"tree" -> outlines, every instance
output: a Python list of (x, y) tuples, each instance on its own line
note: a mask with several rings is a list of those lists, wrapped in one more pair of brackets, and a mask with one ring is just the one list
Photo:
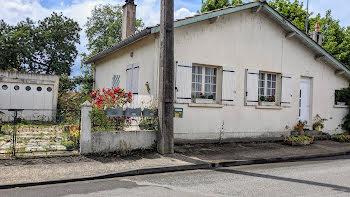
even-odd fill
[[(100, 4), (100, 5), (95, 6), (91, 13), (91, 17), (88, 17), (88, 21), (85, 25), (86, 29), (85, 32), (87, 36), (88, 40), (87, 48), (90, 52), (92, 56), (93, 55), (107, 48), (120, 41), (121, 41), (122, 27), (122, 15), (123, 17), (122, 8), (120, 5), (112, 5), (108, 4), (104, 5)], [(136, 29), (138, 30), (142, 29), (144, 25), (141, 19), (137, 19), (136, 24)]]
[[(314, 31), (315, 24), (318, 23), (320, 24), (320, 30), (323, 36), (323, 46), (327, 51), (338, 59), (338, 60), (347, 65), (350, 65), (350, 27), (341, 27), (340, 22), (332, 17), (331, 10), (328, 10), (323, 18), (319, 13), (314, 17), (310, 17), (309, 22), (308, 32)], [(271, 0), (268, 4), (290, 21), (297, 27), (304, 32), (306, 32), (305, 27), (305, 21), (307, 13), (303, 8), (303, 3), (296, 0), (293, 3), (289, 0)], [(309, 13), (309, 17), (313, 15), (313, 13)]]
[(59, 75), (64, 74), (70, 75), (72, 66), (78, 53), (76, 46), (80, 41), (79, 31), (81, 30), (77, 22), (62, 15), (63, 14), (52, 13), (50, 17), (46, 17), (42, 21), (34, 22), (28, 18), (24, 21), (19, 22), (17, 25), (13, 26), (6, 24), (4, 20), (0, 21), (0, 68), (6, 70), (10, 70), (25, 71), (34, 73), (55, 74)]
[(207, 0), (202, 3), (201, 11), (202, 13), (205, 12), (209, 11), (226, 7), (234, 5), (242, 4), (244, 2), (241, 0), (232, 0), (230, 4), (230, 1), (228, 0)]
[[(83, 61), (92, 56), (110, 47), (116, 43), (121, 41), (122, 33), (122, 19), (123, 13), (121, 5), (112, 5), (108, 4), (104, 5), (98, 5), (92, 10), (91, 17), (88, 17), (88, 21), (85, 25), (86, 29), (85, 32), (87, 36), (88, 40), (87, 48), (90, 53), (88, 54), (82, 54)], [(84, 65), (81, 67), (86, 69), (83, 72), (83, 76), (73, 78), (77, 83), (81, 84), (80, 91), (83, 92), (88, 93), (92, 91), (93, 79), (93, 75), (94, 65)], [(136, 30), (139, 31), (144, 28), (144, 24), (141, 19), (136, 19)]]
[[(303, 9), (303, 2), (299, 2), (299, 0), (294, 0), (296, 1), (292, 2), (289, 0), (271, 0), (270, 2), (269, 0), (269, 5), (291, 22), (299, 29), (305, 32), (305, 20), (307, 15), (307, 11)], [(309, 16), (313, 15), (309, 12)]]

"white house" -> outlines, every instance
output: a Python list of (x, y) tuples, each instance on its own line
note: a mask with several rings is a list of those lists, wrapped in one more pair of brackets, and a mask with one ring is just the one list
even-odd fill
[[(296, 125), (299, 120), (308, 121), (308, 127), (312, 128), (313, 118), (318, 114), (323, 118), (327, 118), (324, 131), (331, 133), (341, 132), (341, 123), (348, 110), (343, 106), (335, 106), (335, 91), (349, 86), (350, 70), (328, 53), (315, 41), (294, 26), (266, 3), (258, 1), (212, 11), (175, 21), (175, 30), (176, 94), (175, 109), (182, 112), (181, 116), (175, 118), (175, 139), (217, 139), (221, 134), (225, 138), (266, 137), (278, 137), (282, 134), (287, 133)], [(85, 63), (94, 63), (96, 67), (94, 75), (94, 88), (99, 89), (118, 86), (132, 92), (134, 96), (134, 107), (143, 107), (147, 104), (149, 99), (156, 99), (158, 94), (159, 80), (159, 24), (134, 34), (125, 30), (126, 38), (113, 46), (90, 58)], [(134, 8), (133, 1), (128, 1), (124, 8), (124, 13)], [(317, 42), (321, 41), (319, 32), (314, 32), (313, 36)], [(149, 96), (145, 85), (147, 81), (152, 91)], [(260, 102), (266, 99), (273, 102)], [(275, 99), (268, 98), (275, 94)], [(210, 99), (204, 100), (199, 97), (205, 97)]]
[(30, 120), (35, 120), (48, 119), (48, 117), (52, 117), (53, 112), (57, 109), (58, 88), (59, 84), (59, 77), (55, 75), (51, 75), (35, 74), (16, 72), (0, 71), (0, 111), (1, 111), (7, 114), (2, 116), (2, 121), (12, 121), (13, 112), (7, 110), (22, 110), (19, 115), (21, 117)]

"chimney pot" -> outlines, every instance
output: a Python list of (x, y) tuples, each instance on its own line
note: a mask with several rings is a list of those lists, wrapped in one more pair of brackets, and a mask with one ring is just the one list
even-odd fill
[(316, 23), (315, 27), (315, 31), (310, 33), (310, 38), (311, 38), (321, 46), (322, 46), (322, 33), (320, 31), (320, 27), (319, 23)]
[(136, 5), (134, 4), (134, 0), (125, 0), (125, 6), (124, 4), (123, 9), (122, 28), (122, 40), (123, 40), (130, 36), (134, 34), (136, 30)]

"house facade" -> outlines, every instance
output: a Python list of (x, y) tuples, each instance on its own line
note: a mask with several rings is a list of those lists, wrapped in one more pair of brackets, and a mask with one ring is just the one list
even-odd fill
[[(342, 132), (341, 125), (344, 117), (348, 111), (346, 106), (339, 106), (335, 104), (335, 91), (349, 86), (350, 70), (329, 54), (317, 43), (290, 23), (264, 2), (252, 2), (242, 5), (221, 9), (175, 21), (175, 53), (176, 69), (175, 106), (176, 114), (174, 122), (174, 133), (177, 140), (211, 139), (226, 138), (279, 137), (283, 134), (288, 134), (299, 121), (306, 121), (308, 128), (312, 129), (313, 120), (316, 114), (326, 119), (324, 131), (332, 134)], [(159, 87), (159, 26), (154, 26), (132, 35), (108, 49), (90, 58), (86, 63), (94, 63), (96, 68), (94, 76), (95, 80), (94, 88), (99, 89), (113, 87), (120, 87), (132, 92), (134, 96), (133, 107), (146, 107), (157, 99)], [(148, 93), (147, 86), (151, 89)]]

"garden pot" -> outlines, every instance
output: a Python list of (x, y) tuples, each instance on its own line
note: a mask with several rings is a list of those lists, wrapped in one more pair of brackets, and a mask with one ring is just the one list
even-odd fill
[(304, 130), (303, 131), (304, 127), (305, 126), (300, 125), (299, 127), (299, 131), (301, 134)]
[(214, 103), (214, 100), (212, 99), (196, 98), (195, 97), (195, 101), (194, 99), (195, 103), (202, 104), (210, 104)]
[(337, 100), (336, 104), (340, 106), (345, 106), (346, 104), (346, 102), (338, 102)]
[(269, 102), (261, 101), (260, 100), (259, 105), (266, 106), (274, 106), (277, 104), (274, 102)]
[(322, 131), (322, 127), (320, 126), (318, 126), (314, 128), (316, 131)]

